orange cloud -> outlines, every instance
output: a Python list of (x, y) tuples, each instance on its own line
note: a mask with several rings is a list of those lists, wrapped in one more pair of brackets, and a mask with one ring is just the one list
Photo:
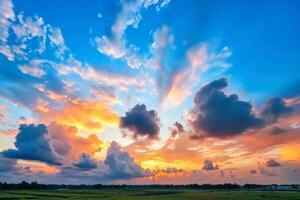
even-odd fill
[(95, 133), (103, 131), (103, 126), (108, 126), (117, 127), (119, 123), (119, 118), (118, 114), (109, 107), (104, 104), (96, 102), (91, 102), (77, 101), (79, 102), (74, 102), (68, 105), (62, 110), (53, 110), (49, 112), (46, 116), (47, 121), (51, 122), (56, 121), (63, 125), (76, 127), (80, 131), (85, 131), (89, 133)]
[(63, 125), (53, 122), (48, 126), (48, 130), (50, 134), (52, 140), (52, 144), (57, 153), (61, 155), (65, 158), (67, 162), (73, 162), (77, 160), (79, 160), (78, 159), (82, 153), (85, 153), (93, 155), (95, 153), (100, 151), (102, 143), (98, 137), (94, 134), (89, 135), (87, 138), (79, 136), (78, 135), (77, 133), (78, 131), (76, 127)]

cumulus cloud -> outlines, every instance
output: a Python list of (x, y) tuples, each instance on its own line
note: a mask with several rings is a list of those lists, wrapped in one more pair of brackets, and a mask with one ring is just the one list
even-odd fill
[(17, 169), (16, 165), (17, 163), (18, 162), (14, 159), (7, 158), (2, 155), (0, 155), (0, 173), (3, 173), (13, 171)]
[(72, 164), (76, 167), (82, 170), (89, 170), (97, 168), (97, 162), (87, 154), (83, 153), (80, 157), (80, 160), (76, 163)]
[(121, 117), (120, 122), (120, 128), (126, 132), (126, 130), (127, 130), (133, 133), (133, 138), (137, 138), (140, 136), (145, 136), (149, 139), (156, 139), (158, 138), (159, 130), (160, 130), (159, 123), (159, 119), (156, 112), (157, 111), (151, 110), (148, 111), (145, 105), (143, 104), (137, 104), (137, 105), (132, 108), (132, 109), (125, 113), (125, 116)]
[(246, 130), (250, 128), (254, 128), (259, 127), (263, 125), (263, 120), (257, 118), (253, 112), (251, 104), (247, 102), (239, 100), (238, 94), (232, 94), (227, 96), (223, 91), (228, 85), (227, 80), (228, 79), (222, 78), (211, 82), (201, 88), (196, 94), (194, 100), (195, 106), (194, 113), (194, 118), (192, 122), (193, 127), (197, 133), (196, 133), (195, 137), (199, 136), (198, 132), (205, 131), (209, 136), (222, 137), (241, 134)]
[(75, 163), (71, 166), (62, 167), (58, 175), (58, 178), (63, 178), (63, 183), (68, 182), (80, 184), (85, 183), (91, 184), (92, 183), (112, 183), (116, 181), (127, 180), (131, 179), (140, 178), (152, 175), (151, 171), (143, 169), (140, 165), (136, 163), (132, 157), (127, 152), (122, 150), (120, 145), (116, 142), (112, 142), (109, 147), (104, 161), (100, 160), (95, 160), (86, 154), (82, 154), (79, 161)]
[(149, 176), (150, 172), (146, 170), (145, 171), (142, 167), (135, 163), (134, 159), (126, 152), (121, 151), (120, 147), (116, 142), (112, 142), (107, 152), (105, 163), (109, 168), (109, 172), (107, 176), (113, 179), (126, 179), (142, 177)]
[(278, 167), (282, 166), (280, 163), (273, 159), (271, 159), (266, 162), (266, 167)]
[(219, 169), (218, 165), (213, 163), (211, 160), (206, 160), (205, 159), (204, 164), (202, 168), (204, 170), (208, 171), (212, 170), (216, 170)]
[(52, 122), (48, 127), (49, 133), (51, 137), (53, 147), (57, 153), (63, 157), (64, 157), (65, 162), (73, 162), (77, 161), (78, 157), (82, 156), (82, 153), (85, 152), (88, 154), (93, 154), (100, 151), (100, 148), (102, 143), (99, 139), (95, 134), (91, 134), (87, 137), (83, 137), (79, 135), (78, 134), (78, 129), (74, 126), (69, 126), (60, 124), (56, 122)]
[(5, 157), (17, 159), (29, 160), (38, 161), (44, 162), (53, 165), (61, 165), (60, 159), (61, 159), (55, 151), (52, 145), (52, 142), (48, 132), (47, 127), (43, 124), (34, 125), (34, 124), (27, 125), (22, 123), (19, 128), (19, 132), (16, 137), (16, 141), (15, 143), (16, 149), (12, 149), (4, 150), (2, 153)]
[(272, 123), (277, 121), (281, 116), (289, 114), (293, 112), (293, 108), (290, 107), (286, 105), (285, 101), (282, 98), (278, 97), (273, 97), (266, 102), (262, 111), (261, 112), (262, 118), (264, 118), (266, 122)]

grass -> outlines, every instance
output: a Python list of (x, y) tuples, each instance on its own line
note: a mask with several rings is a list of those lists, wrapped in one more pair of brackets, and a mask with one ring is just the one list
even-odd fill
[(122, 200), (136, 200), (140, 199), (147, 200), (186, 200), (195, 200), (199, 199), (204, 200), (300, 200), (300, 192), (294, 191), (248, 191), (244, 190), (240, 191), (227, 191), (189, 190), (137, 190), (129, 189), (131, 190), (117, 189), (110, 190), (108, 189), (97, 189), (99, 190), (88, 189), (76, 190), (61, 189), (57, 190), (18, 190), (0, 191), (0, 199), (5, 199), (7, 200), (12, 199), (16, 200), (27, 199), (45, 199), (49, 200), (72, 199), (80, 200), (99, 199)]

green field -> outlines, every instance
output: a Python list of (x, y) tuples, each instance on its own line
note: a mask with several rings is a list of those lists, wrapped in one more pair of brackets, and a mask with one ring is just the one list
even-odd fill
[(91, 199), (133, 200), (141, 199), (146, 200), (150, 200), (154, 199), (161, 200), (181, 200), (185, 199), (196, 200), (196, 199), (203, 200), (300, 200), (300, 192), (294, 191), (225, 191), (214, 191), (192, 190), (133, 190), (115, 189), (111, 190), (107, 189), (101, 190), (84, 189), (80, 190), (74, 190), (62, 189), (60, 190), (18, 190), (0, 191), (0, 199), (47, 199), (51, 200), (58, 199), (75, 199), (79, 200), (84, 199), (86, 200)]

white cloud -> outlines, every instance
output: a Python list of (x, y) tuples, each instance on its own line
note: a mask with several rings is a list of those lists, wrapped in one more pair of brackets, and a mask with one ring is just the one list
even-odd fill
[[(146, 0), (127, 1), (121, 0), (121, 11), (116, 17), (115, 21), (111, 28), (111, 36), (104, 35), (100, 37), (99, 36), (95, 37), (96, 46), (98, 51), (103, 54), (109, 56), (114, 59), (122, 59), (126, 62), (128, 66), (135, 69), (140, 67), (144, 61), (138, 54), (138, 48), (131, 44), (127, 44), (125, 37), (125, 33), (128, 27), (138, 28), (139, 23), (142, 19), (141, 12), (142, 8), (146, 9), (151, 6), (159, 3), (158, 0)], [(164, 3), (163, 1), (160, 6)]]
[[(21, 11), (21, 13), (17, 15), (17, 23), (12, 26), (12, 28), (17, 37), (17, 39), (21, 41), (20, 47), (21, 46), (26, 47), (24, 48), (18, 48), (18, 51), (14, 51), (15, 54), (23, 57), (23, 56), (27, 54), (23, 51), (25, 50), (27, 46), (25, 45), (27, 41), (37, 38), (39, 42), (39, 47), (37, 48), (37, 52), (41, 54), (42, 53), (46, 50), (46, 42), (47, 26), (44, 22), (43, 18), (41, 17), (36, 16), (32, 17), (25, 17), (23, 13)], [(27, 49), (28, 53), (29, 49)]]
[(40, 78), (41, 77), (46, 74), (44, 70), (41, 68), (40, 64), (44, 62), (43, 61), (35, 59), (33, 60), (32, 60), (26, 65), (21, 65), (17, 67), (21, 70), (22, 73), (31, 75), (32, 76)]
[(187, 97), (191, 95), (193, 87), (199, 82), (199, 75), (207, 70), (209, 66), (207, 62), (208, 58), (207, 46), (204, 45), (193, 48), (188, 51), (186, 56), (189, 64), (179, 72), (174, 75), (172, 83), (170, 88), (165, 98), (163, 103), (164, 107), (172, 107), (179, 106)]
[[(55, 49), (55, 53), (58, 58), (62, 58), (63, 53), (67, 50), (62, 34), (60, 29), (45, 23), (42, 17), (36, 16), (25, 16), (23, 12), (19, 13), (16, 18), (13, 8), (14, 8), (13, 4), (11, 0), (0, 0), (0, 53), (6, 56), (8, 60), (13, 61), (16, 57), (20, 59), (26, 60), (29, 54), (37, 53), (41, 54), (45, 52), (46, 48), (47, 36), (48, 36), (50, 44)], [(27, 42), (36, 39), (38, 43), (37, 47), (28, 46)], [(11, 41), (8, 40), (10, 36), (10, 30), (16, 37)]]
[(160, 8), (162, 8), (166, 6), (170, 3), (171, 3), (171, 0), (163, 0), (161, 4), (160, 3)]
[(231, 66), (230, 64), (225, 61), (225, 59), (231, 56), (231, 52), (228, 47), (224, 47), (219, 53), (210, 53), (209, 54), (207, 44), (197, 45), (187, 50), (186, 57), (188, 65), (174, 75), (172, 83), (170, 89), (167, 94), (165, 98), (163, 103), (165, 107), (174, 107), (179, 105), (185, 101), (191, 94), (195, 85), (199, 83), (200, 80), (204, 73), (206, 73), (209, 69), (214, 68), (218, 68), (218, 74), (222, 73), (225, 70)]
[(13, 4), (11, 0), (0, 0), (0, 53), (1, 53), (7, 57), (10, 61), (14, 60), (14, 56), (9, 45), (8, 46), (7, 41), (9, 37), (9, 28), (11, 24), (11, 22), (15, 20), (15, 15), (13, 9)]
[(152, 54), (152, 56), (148, 62), (148, 65), (154, 69), (158, 69), (164, 65), (162, 62), (167, 59), (166, 58), (165, 56), (166, 54), (168, 49), (173, 48), (174, 37), (172, 33), (170, 31), (168, 27), (169, 26), (163, 25), (162, 28), (156, 30), (153, 35), (153, 41), (151, 45), (151, 49), (150, 50)]
[(57, 57), (62, 57), (62, 56), (67, 49), (67, 47), (66, 47), (62, 33), (60, 29), (55, 27), (49, 26), (49, 33), (48, 38), (49, 36), (50, 43), (52, 47), (57, 48), (56, 55), (57, 53)]
[(17, 15), (17, 18), (19, 23), (13, 26), (12, 28), (17, 37), (22, 40), (25, 41), (32, 39), (34, 37), (39, 37), (45, 34), (43, 30), (43, 28), (44, 22), (42, 18), (36, 16), (32, 18), (33, 17), (24, 17), (24, 15), (25, 14), (21, 13)]

